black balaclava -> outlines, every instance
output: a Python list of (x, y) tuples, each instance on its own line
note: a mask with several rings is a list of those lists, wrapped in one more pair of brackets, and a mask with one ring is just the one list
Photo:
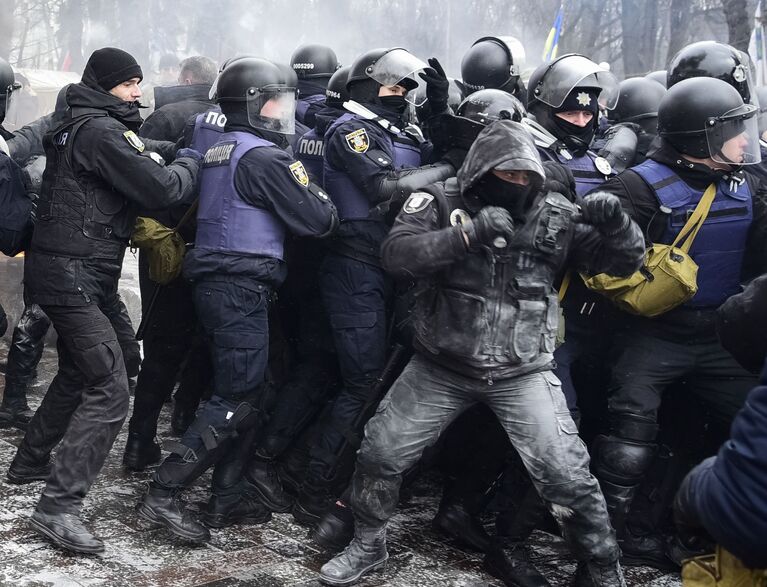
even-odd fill
[(490, 205), (503, 207), (508, 210), (514, 220), (522, 222), (528, 207), (533, 187), (532, 183), (524, 185), (508, 182), (498, 177), (491, 171), (484, 175), (475, 185), (472, 189), (473, 194)]
[[(598, 123), (598, 104), (597, 100), (600, 90), (599, 88), (574, 88), (568, 95), (562, 105), (558, 108), (551, 107), (541, 102), (536, 102), (533, 112), (540, 123), (566, 145), (564, 146), (576, 156), (583, 156), (588, 149), (594, 137)], [(593, 113), (592, 121), (583, 128), (570, 123), (556, 115), (557, 113), (580, 110)]]
[(381, 84), (372, 79), (354, 81), (349, 88), (350, 98), (355, 101), (364, 104), (371, 104), (379, 106), (399, 117), (403, 116), (407, 108), (407, 103), (404, 96), (388, 96), (380, 97), (378, 94)]

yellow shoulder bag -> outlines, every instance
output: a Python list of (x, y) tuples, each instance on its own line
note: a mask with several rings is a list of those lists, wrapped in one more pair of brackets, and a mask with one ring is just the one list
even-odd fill
[(689, 255), (689, 251), (699, 230), (705, 221), (716, 193), (716, 187), (713, 183), (707, 188), (695, 209), (671, 245), (661, 244), (654, 244), (647, 250), (644, 265), (629, 277), (621, 278), (610, 276), (604, 273), (589, 277), (582, 275), (587, 288), (607, 296), (622, 309), (630, 313), (647, 317), (654, 317), (665, 313), (691, 299), (697, 292), (697, 276), (698, 266)]

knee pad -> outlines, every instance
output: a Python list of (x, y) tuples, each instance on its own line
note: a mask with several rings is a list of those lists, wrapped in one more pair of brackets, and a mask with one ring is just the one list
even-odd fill
[(595, 470), (599, 478), (623, 486), (631, 486), (638, 483), (651, 464), (657, 448), (654, 444), (638, 442), (612, 436), (602, 436), (595, 439), (594, 448), (596, 454), (595, 463)]

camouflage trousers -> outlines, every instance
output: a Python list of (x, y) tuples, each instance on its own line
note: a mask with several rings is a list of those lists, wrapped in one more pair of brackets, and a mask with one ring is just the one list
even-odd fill
[(374, 417), (368, 422), (358, 457), (352, 485), (351, 504), (358, 523), (374, 526), (385, 524), (395, 511), (403, 473), (419, 460), (425, 448), (434, 443), (451, 422), (465, 409), (477, 402), (485, 403), (496, 415), (522, 459), (538, 492), (550, 509), (577, 559), (609, 565), (619, 559), (619, 550), (598, 482), (589, 470), (589, 454), (570, 415), (560, 382), (550, 370), (492, 382), (470, 378), (448, 370), (416, 354), (382, 401)]

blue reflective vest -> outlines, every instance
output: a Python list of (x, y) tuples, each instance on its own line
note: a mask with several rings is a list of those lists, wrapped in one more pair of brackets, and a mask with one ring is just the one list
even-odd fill
[(192, 141), (189, 147), (203, 154), (218, 141), (224, 132), (224, 128), (226, 121), (226, 116), (221, 111), (218, 106), (196, 116), (192, 139)]
[(323, 137), (318, 136), (314, 128), (301, 137), (298, 142), (294, 155), (296, 159), (300, 161), (306, 169), (311, 181), (324, 188), (323, 175), (323, 160), (325, 149), (325, 145)]
[[(738, 186), (732, 184), (723, 178), (717, 187), (717, 192), (706, 220), (697, 235), (690, 250), (690, 256), (699, 266), (697, 276), (698, 292), (686, 305), (692, 307), (717, 307), (728, 298), (740, 291), (740, 277), (748, 232), (753, 218), (752, 195), (747, 181)], [(649, 159), (630, 169), (638, 174), (654, 192), (660, 206), (670, 210), (662, 240), (664, 244), (671, 244), (701, 199), (703, 191), (695, 190), (687, 184), (669, 167), (661, 163)]]

